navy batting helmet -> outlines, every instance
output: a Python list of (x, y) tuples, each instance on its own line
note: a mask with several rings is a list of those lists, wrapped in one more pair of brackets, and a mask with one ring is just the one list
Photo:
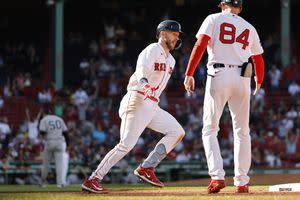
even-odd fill
[[(157, 38), (159, 37), (159, 33), (162, 31), (170, 31), (179, 32), (181, 36), (184, 33), (182, 32), (180, 23), (174, 20), (165, 20), (161, 22), (160, 22), (158, 26), (157, 27)], [(177, 42), (175, 49), (179, 49), (181, 46), (181, 44), (182, 42), (180, 38)]]
[(242, 7), (243, 1), (244, 0), (221, 0), (220, 4), (221, 3), (223, 3), (231, 5), (235, 7)]

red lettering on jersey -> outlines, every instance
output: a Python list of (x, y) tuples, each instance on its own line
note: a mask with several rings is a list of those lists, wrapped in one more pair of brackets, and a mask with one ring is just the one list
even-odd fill
[(160, 64), (158, 63), (154, 63), (154, 71), (159, 71), (159, 68)]
[[(220, 27), (220, 32), (219, 39), (222, 43), (226, 44), (230, 44), (234, 43), (235, 39), (235, 35), (236, 29), (234, 25), (232, 24), (226, 23), (222, 23)], [(224, 35), (230, 36), (230, 39), (225, 39)], [(229, 27), (229, 31), (228, 29)]]
[(160, 71), (166, 71), (166, 64), (164, 63), (160, 63)]
[(246, 48), (249, 44), (248, 40), (249, 36), (249, 31), (250, 33), (249, 29), (245, 29), (236, 39), (236, 42), (243, 44), (242, 50), (243, 49), (245, 50)]
[[(237, 42), (243, 44), (242, 49), (244, 49), (244, 51), (249, 44), (248, 40), (249, 38), (249, 29), (245, 29), (236, 39), (235, 37), (236, 31), (236, 27), (232, 24), (226, 23), (222, 23), (220, 27), (220, 32), (219, 39), (222, 43), (227, 44), (232, 44), (235, 42)], [(230, 39), (224, 37), (225, 35), (230, 37)]]
[(166, 64), (164, 63), (154, 63), (154, 71), (166, 71)]

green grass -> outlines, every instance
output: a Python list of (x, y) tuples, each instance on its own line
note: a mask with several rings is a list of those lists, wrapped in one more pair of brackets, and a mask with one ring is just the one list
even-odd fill
[[(230, 186), (226, 187), (223, 193), (221, 193), (214, 195), (208, 195), (205, 193), (206, 187), (189, 186), (177, 187), (179, 186), (173, 187), (156, 188), (143, 184), (124, 184), (120, 185), (114, 184), (107, 184), (103, 185), (111, 192), (108, 194), (90, 194), (81, 192), (81, 188), (80, 185), (71, 185), (61, 189), (56, 187), (56, 185), (50, 185), (44, 188), (31, 185), (0, 185), (0, 200), (65, 200), (103, 200), (101, 199), (110, 200), (114, 199), (123, 200), (133, 199), (136, 200), (149, 200), (153, 199), (158, 200), (172, 200), (170, 199), (179, 200), (183, 199), (192, 200), (202, 200), (210, 199), (217, 200), (221, 199), (230, 200), (242, 200), (247, 199), (254, 200), (258, 199), (273, 200), (285, 199), (290, 200), (300, 199), (300, 195), (290, 194), (276, 194), (274, 193), (270, 194), (262, 193), (267, 192), (268, 186), (251, 186), (251, 190), (260, 191), (262, 192), (261, 194), (237, 195), (234, 194), (234, 187)], [(175, 193), (181, 192), (185, 192), (185, 196), (181, 196)], [(134, 194), (137, 196), (127, 196), (132, 195), (136, 192), (140, 194)]]

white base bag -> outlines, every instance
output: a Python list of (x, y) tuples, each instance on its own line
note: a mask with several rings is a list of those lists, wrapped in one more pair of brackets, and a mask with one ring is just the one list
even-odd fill
[(269, 192), (300, 192), (300, 183), (287, 183), (289, 184), (284, 184), (274, 185), (269, 187)]

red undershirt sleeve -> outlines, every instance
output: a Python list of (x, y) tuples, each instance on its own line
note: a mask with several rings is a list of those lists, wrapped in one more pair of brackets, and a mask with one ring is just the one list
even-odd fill
[(257, 83), (262, 84), (264, 77), (264, 70), (265, 66), (264, 65), (264, 60), (262, 56), (262, 54), (257, 55), (251, 56), (251, 57), (253, 61), (255, 73), (256, 75)]
[(189, 76), (193, 76), (196, 68), (201, 59), (206, 48), (210, 39), (210, 37), (209, 36), (204, 34), (200, 34), (197, 41), (196, 42), (191, 53), (191, 56), (190, 56), (188, 65), (186, 71), (185, 75)]

